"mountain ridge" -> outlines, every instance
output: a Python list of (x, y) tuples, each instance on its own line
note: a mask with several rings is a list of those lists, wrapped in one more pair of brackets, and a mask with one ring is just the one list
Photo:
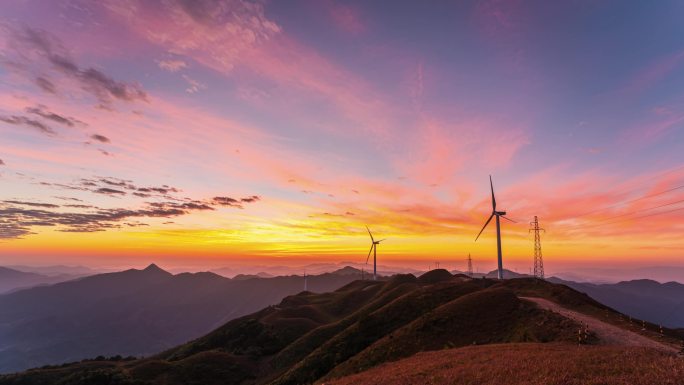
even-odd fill
[[(142, 269), (130, 269), (119, 272), (99, 274), (53, 285), (32, 288), (0, 296), (0, 373), (25, 369), (30, 367), (82, 359), (99, 355), (150, 355), (200, 336), (230, 320), (278, 302), (286, 295), (297, 293), (303, 289), (303, 278), (298, 276), (236, 280), (232, 280), (210, 272), (171, 274), (153, 263)], [(309, 291), (331, 291), (351, 281), (356, 277), (331, 274), (307, 277)]]
[[(618, 321), (619, 314), (582, 293), (565, 286), (530, 278), (505, 280), (475, 279), (442, 271), (432, 271), (423, 276), (400, 275), (381, 281), (353, 281), (332, 292), (316, 294), (304, 291), (286, 297), (276, 305), (269, 306), (249, 315), (234, 319), (203, 336), (147, 358), (128, 361), (89, 361), (58, 367), (50, 367), (0, 377), (0, 384), (18, 384), (26, 380), (39, 385), (66, 379), (101, 378), (118, 380), (101, 384), (301, 384), (332, 380), (364, 371), (390, 360), (404, 359), (422, 350), (438, 350), (480, 344), (524, 342), (552, 342), (576, 349), (577, 330), (582, 326), (556, 312), (545, 310), (519, 298), (528, 296), (544, 298), (623, 327)], [(666, 329), (666, 340), (671, 341), (674, 332)], [(655, 335), (656, 325), (647, 324), (650, 333)]]
[(47, 275), (34, 272), (21, 271), (21, 270), (0, 266), (0, 295), (20, 290), (43, 285), (49, 285), (74, 279), (81, 277), (78, 275), (61, 274), (55, 275)]

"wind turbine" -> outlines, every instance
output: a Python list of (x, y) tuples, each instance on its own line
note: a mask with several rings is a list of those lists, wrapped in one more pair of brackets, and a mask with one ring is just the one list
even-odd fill
[(496, 217), (497, 244), (498, 266), (498, 279), (503, 279), (502, 252), (501, 245), (500, 222), (500, 217), (501, 217), (512, 222), (518, 223), (506, 217), (505, 218), (506, 212), (504, 211), (496, 211), (496, 203), (491, 175), (490, 176), (490, 182), (492, 201), (492, 213), (477, 236), (475, 240), (476, 241), (490, 222), (493, 217)]
[(306, 271), (304, 271), (304, 291), (308, 291), (308, 286), (307, 277), (308, 279)]
[(374, 240), (373, 236), (368, 227), (366, 226), (368, 232), (370, 236), (372, 243), (372, 244), (367, 257), (366, 264), (367, 264), (372, 251), (374, 257), (373, 270), (373, 280), (377, 280), (377, 245), (386, 239), (377, 240), (379, 241)]

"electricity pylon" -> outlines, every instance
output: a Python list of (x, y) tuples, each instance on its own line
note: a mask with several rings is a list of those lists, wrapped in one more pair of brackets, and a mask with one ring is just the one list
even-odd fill
[(544, 279), (544, 269), (540, 237), (540, 230), (545, 232), (545, 230), (539, 227), (538, 217), (534, 216), (534, 221), (529, 224), (534, 227), (529, 229), (529, 233), (530, 232), (534, 231), (534, 240), (535, 244), (534, 249), (534, 277)]
[(467, 275), (470, 277), (474, 276), (473, 275), (472, 263), (472, 259), (470, 254), (469, 252), (468, 259), (468, 264)]

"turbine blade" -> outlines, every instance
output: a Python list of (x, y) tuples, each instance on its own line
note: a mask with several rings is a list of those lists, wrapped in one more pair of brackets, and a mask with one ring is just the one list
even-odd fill
[(373, 251), (373, 249), (374, 245), (372, 245), (370, 249), (367, 257), (366, 264), (367, 264), (372, 251)]
[(505, 219), (514, 223), (518, 223), (518, 222), (511, 219), (505, 216), (501, 216), (501, 218)]
[(496, 211), (496, 202), (494, 192), (492, 178), (490, 174), (490, 185), (491, 189), (492, 201), (493, 211)]
[(376, 243), (379, 243), (385, 240), (387, 240), (385, 239), (387, 238), (376, 241)]
[(478, 234), (475, 240), (476, 242), (477, 240), (491, 220), (494, 216), (494, 214), (492, 214), (486, 222), (479, 233)]
[(374, 242), (374, 238), (373, 238), (372, 234), (369, 229), (367, 225), (366, 227), (368, 232), (370, 236), (372, 241)]

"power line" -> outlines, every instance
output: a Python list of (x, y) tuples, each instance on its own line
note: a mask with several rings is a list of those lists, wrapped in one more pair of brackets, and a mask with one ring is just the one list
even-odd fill
[(648, 208), (641, 209), (635, 210), (629, 213), (622, 214), (611, 217), (598, 221), (600, 223), (607, 222), (605, 221), (609, 221), (612, 219), (624, 217), (632, 215), (636, 213), (653, 210), (664, 207), (675, 205), (675, 204), (684, 203), (684, 199), (660, 205)]
[(651, 214), (634, 217), (615, 221), (588, 226), (584, 226), (584, 228), (591, 228), (598, 227), (610, 224), (615, 223), (623, 222), (629, 220), (641, 219), (655, 216), (660, 215), (666, 214), (677, 211), (684, 210), (684, 207), (674, 209), (660, 212)]
[[(584, 217), (594, 213), (604, 211), (611, 208), (627, 204), (654, 197), (662, 195), (680, 189), (684, 189), (684, 184), (679, 186), (642, 197), (629, 200), (621, 202), (608, 206), (599, 209), (593, 210), (577, 216), (565, 219), (574, 219)], [(631, 191), (637, 191), (636, 189)]]
[[(606, 210), (613, 207), (626, 204), (664, 194), (673, 191), (684, 188), (684, 184), (670, 189), (662, 191), (642, 197), (621, 202), (602, 208), (590, 211), (571, 218), (565, 218), (568, 219), (572, 219), (579, 218), (598, 212)], [(681, 165), (670, 170), (664, 171), (644, 180), (649, 181), (684, 169), (684, 165)], [(623, 193), (630, 194), (634, 192), (640, 191), (640, 189), (632, 189), (627, 191), (623, 190), (617, 193)]]

